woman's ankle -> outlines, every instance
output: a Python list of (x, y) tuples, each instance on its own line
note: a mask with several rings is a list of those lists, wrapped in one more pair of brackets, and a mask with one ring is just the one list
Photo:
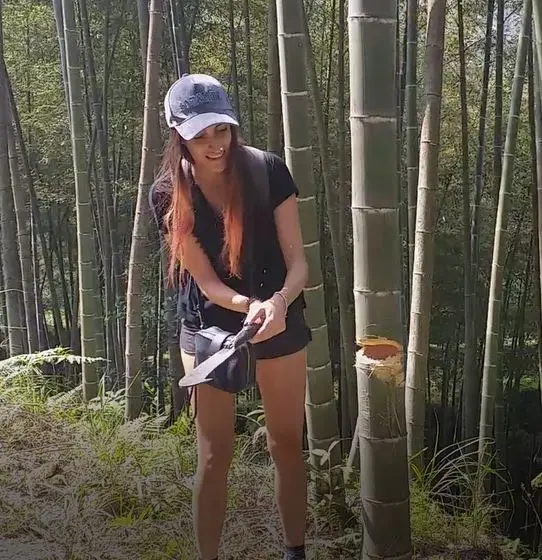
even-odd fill
[(305, 546), (306, 545), (302, 544), (297, 546), (291, 546), (285, 545), (285, 551), (284, 555), (283, 560), (305, 560), (306, 556), (305, 555)]

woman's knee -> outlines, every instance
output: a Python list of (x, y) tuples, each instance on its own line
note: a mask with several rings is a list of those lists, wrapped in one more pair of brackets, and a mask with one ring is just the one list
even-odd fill
[(195, 396), (196, 428), (198, 455), (198, 470), (214, 476), (225, 476), (232, 461), (234, 449), (234, 408), (232, 396), (211, 387), (200, 386)]
[(290, 432), (285, 432), (273, 433), (268, 431), (267, 438), (268, 449), (273, 462), (278, 466), (285, 465), (286, 467), (293, 462), (297, 462), (302, 455), (303, 450), (302, 443), (302, 438), (297, 435), (297, 430), (293, 430)]
[(233, 442), (226, 440), (221, 441), (212, 441), (198, 442), (198, 470), (209, 476), (225, 476), (229, 469), (233, 456)]

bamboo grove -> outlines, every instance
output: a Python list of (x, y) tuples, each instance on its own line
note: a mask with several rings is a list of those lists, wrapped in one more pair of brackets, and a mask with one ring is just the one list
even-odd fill
[[(410, 482), (433, 465), (437, 452), (451, 448), (474, 457), (470, 467), (486, 473), (477, 492), (506, 507), (507, 517), (498, 521), (537, 551), (542, 539), (532, 511), (501, 490), (505, 484), (525, 489), (542, 508), (542, 499), (530, 483), (540, 471), (542, 348), (540, 225), (542, 195), (542, 0), (240, 0), (137, 0), (0, 0), (0, 359), (60, 347), (85, 358), (80, 366), (52, 367), (45, 374), (59, 376), (66, 391), (77, 388), (87, 404), (105, 394), (121, 394), (127, 422), (144, 414), (169, 414), (169, 425), (179, 417), (188, 397), (176, 384), (183, 373), (176, 334), (178, 325), (176, 288), (167, 284), (163, 245), (147, 203), (165, 137), (161, 100), (170, 82), (187, 71), (212, 73), (228, 87), (247, 142), (283, 156), (300, 190), (298, 202), (309, 272), (306, 316), (314, 338), (307, 352), (306, 443), (312, 467), (332, 473), (326, 488), (316, 484), (315, 495), (328, 496), (344, 514), (342, 490), (352, 467), (359, 475), (364, 558), (412, 558), (409, 493)], [(256, 408), (257, 392), (239, 400), (238, 407)], [(526, 463), (530, 478), (521, 477)]]

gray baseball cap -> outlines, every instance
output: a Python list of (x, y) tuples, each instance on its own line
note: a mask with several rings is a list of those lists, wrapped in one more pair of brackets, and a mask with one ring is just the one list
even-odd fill
[(231, 124), (238, 127), (239, 123), (231, 105), (230, 101), (220, 82), (213, 77), (203, 74), (185, 74), (171, 85), (165, 97), (164, 103), (166, 120), (168, 127), (176, 129), (184, 140), (189, 140), (193, 138), (208, 126), (225, 123)]

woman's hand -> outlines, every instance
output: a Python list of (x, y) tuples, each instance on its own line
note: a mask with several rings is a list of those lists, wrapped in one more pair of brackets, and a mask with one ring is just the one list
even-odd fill
[(284, 300), (279, 295), (275, 295), (264, 302), (257, 300), (253, 301), (250, 305), (245, 324), (262, 324), (258, 331), (251, 341), (253, 343), (258, 343), (269, 339), (283, 332), (286, 328), (286, 308)]

